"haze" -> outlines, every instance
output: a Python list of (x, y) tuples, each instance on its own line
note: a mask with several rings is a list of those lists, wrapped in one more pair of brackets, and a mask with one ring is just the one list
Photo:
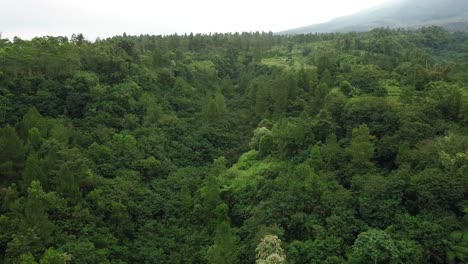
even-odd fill
[(37, 36), (69, 36), (73, 33), (83, 33), (87, 39), (93, 40), (97, 37), (107, 37), (124, 33), (133, 35), (146, 34), (171, 34), (223, 32), (261, 31), (279, 31), (327, 21), (333, 18), (346, 15), (387, 2), (389, 0), (309, 0), (269, 1), (239, 0), (235, 1), (215, 0), (173, 0), (169, 1), (133, 0), (71, 0), (67, 1), (59, 0), (0, 0), (0, 31), (3, 37), (10, 38), (16, 36), (27, 39)]

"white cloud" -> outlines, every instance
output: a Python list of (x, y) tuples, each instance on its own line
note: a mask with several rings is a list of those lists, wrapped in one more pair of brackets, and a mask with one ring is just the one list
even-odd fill
[(171, 0), (167, 1), (153, 0), (23, 0), (0, 0), (0, 31), (6, 37), (18, 36), (25, 38), (47, 35), (69, 35), (80, 32), (90, 39), (98, 37), (105, 37), (123, 33), (132, 34), (164, 34), (194, 32), (198, 33), (221, 32), (250, 31), (278, 31), (327, 21), (335, 17), (351, 14), (360, 10), (386, 2), (387, 0), (292, 0), (287, 1), (243, 0), (232, 1), (220, 0)]

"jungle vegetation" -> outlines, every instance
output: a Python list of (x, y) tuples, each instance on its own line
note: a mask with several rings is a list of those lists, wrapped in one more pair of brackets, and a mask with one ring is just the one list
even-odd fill
[(119, 36), (90, 42), (83, 36), (0, 39), (0, 263), (291, 263), (467, 263), (468, 257), (468, 32), (450, 33), (438, 27), (427, 27), (416, 31), (376, 29), (366, 33), (313, 34), (285, 36), (268, 33), (197, 34), (160, 36)]

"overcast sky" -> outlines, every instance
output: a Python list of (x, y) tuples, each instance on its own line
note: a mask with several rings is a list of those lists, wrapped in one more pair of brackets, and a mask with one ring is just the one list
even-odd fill
[(333, 18), (354, 13), (361, 10), (386, 2), (387, 0), (270, 0), (117, 0), (0, 0), (0, 31), (4, 37), (11, 38), (17, 36), (27, 39), (37, 36), (51, 35), (56, 36), (69, 36), (73, 33), (83, 33), (87, 39), (93, 40), (97, 37), (107, 37), (124, 33), (131, 34), (153, 34), (229, 32), (252, 31), (279, 31), (328, 21)]

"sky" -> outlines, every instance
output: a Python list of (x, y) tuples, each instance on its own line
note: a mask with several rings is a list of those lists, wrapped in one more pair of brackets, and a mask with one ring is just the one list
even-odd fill
[(83, 33), (88, 40), (94, 40), (98, 37), (103, 38), (126, 33), (130, 35), (149, 34), (157, 35), (193, 33), (260, 31), (271, 31), (275, 32), (328, 21), (336, 17), (348, 15), (387, 2), (387, 0), (248, 0), (90, 0), (0, 0), (0, 30), (3, 38), (11, 38), (17, 36), (26, 40), (38, 36), (70, 36), (74, 33)]

